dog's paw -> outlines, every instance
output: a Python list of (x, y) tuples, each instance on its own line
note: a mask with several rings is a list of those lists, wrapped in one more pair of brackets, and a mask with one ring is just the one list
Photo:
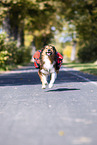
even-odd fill
[(49, 88), (52, 88), (54, 84), (52, 83), (50, 83), (49, 86)]
[(45, 85), (48, 85), (48, 82), (46, 80)]
[(48, 83), (44, 83), (46, 84), (42, 85), (42, 89), (45, 89)]
[(42, 85), (42, 89), (45, 89), (46, 87), (46, 85)]

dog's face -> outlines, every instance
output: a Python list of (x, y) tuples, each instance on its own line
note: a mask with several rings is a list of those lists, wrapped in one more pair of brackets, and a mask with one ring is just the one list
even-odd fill
[(52, 56), (56, 54), (56, 50), (54, 46), (50, 45), (46, 45), (43, 49), (42, 53), (45, 57), (46, 54), (48, 57)]

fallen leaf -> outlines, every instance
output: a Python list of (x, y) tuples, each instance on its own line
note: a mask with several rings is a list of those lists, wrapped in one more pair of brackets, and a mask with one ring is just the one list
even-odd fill
[(64, 135), (64, 131), (59, 131), (59, 135), (62, 136)]

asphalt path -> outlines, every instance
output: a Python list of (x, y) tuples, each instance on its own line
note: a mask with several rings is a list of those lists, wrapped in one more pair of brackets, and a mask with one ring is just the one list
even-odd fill
[(0, 75), (0, 145), (97, 145), (97, 76), (94, 76), (75, 71), (69, 68), (62, 67), (59, 73), (53, 88), (52, 89), (46, 88), (45, 90), (41, 89), (41, 83), (37, 73), (39, 71), (32, 66), (27, 66), (20, 69), (5, 73)]

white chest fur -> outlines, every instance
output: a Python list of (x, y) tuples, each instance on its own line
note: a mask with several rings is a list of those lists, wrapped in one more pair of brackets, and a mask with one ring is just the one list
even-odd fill
[(45, 56), (44, 59), (45, 64), (44, 62), (44, 68), (46, 69), (50, 72), (54, 72), (55, 71), (54, 64), (56, 62), (51, 63), (50, 59), (47, 57), (49, 56)]

